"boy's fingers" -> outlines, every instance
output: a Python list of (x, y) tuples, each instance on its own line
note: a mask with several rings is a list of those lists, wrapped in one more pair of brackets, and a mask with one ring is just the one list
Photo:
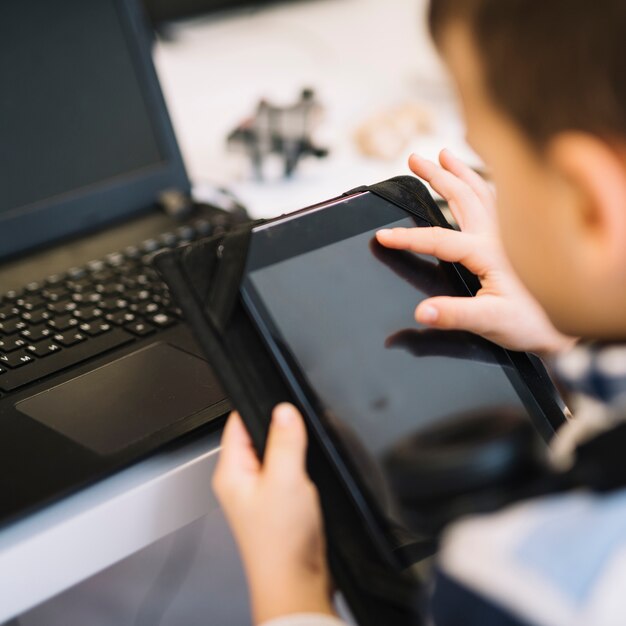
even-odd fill
[(471, 271), (479, 276), (484, 274), (488, 267), (488, 260), (486, 250), (482, 249), (475, 235), (438, 227), (425, 227), (423, 228), (397, 228), (380, 230), (376, 234), (377, 240), (386, 247), (411, 251), (420, 254), (426, 254), (434, 256), (444, 261), (461, 263)]
[(218, 489), (226, 483), (236, 482), (243, 477), (247, 478), (258, 474), (260, 470), (260, 463), (248, 433), (238, 413), (233, 412), (229, 417), (223, 432), (219, 462), (215, 472), (213, 484)]
[(494, 207), (495, 201), (495, 197), (492, 190), (482, 176), (481, 176), (466, 164), (455, 156), (449, 149), (445, 149), (440, 152), (439, 158), (441, 165), (448, 171), (462, 180), (473, 190), (485, 207), (491, 211)]
[(486, 305), (486, 298), (479, 298), (439, 296), (425, 300), (418, 305), (415, 314), (416, 320), (431, 327), (449, 330), (462, 330), (484, 335), (494, 330), (493, 306)]
[(481, 201), (468, 184), (455, 175), (438, 165), (430, 161), (413, 154), (409, 159), (410, 169), (419, 177), (427, 181), (432, 187), (437, 192), (447, 201), (455, 218), (463, 230), (483, 227), (485, 209), (481, 206)]
[(305, 464), (307, 444), (307, 438), (306, 431), (302, 417), (295, 407), (290, 404), (283, 403), (274, 408), (264, 459), (263, 468), (264, 474), (270, 478), (288, 482), (305, 474)]
[(421, 178), (425, 180), (439, 193), (447, 200), (457, 199), (458, 200), (464, 199), (471, 200), (472, 191), (464, 182), (432, 161), (420, 157), (412, 153), (409, 159), (409, 166), (412, 171)]

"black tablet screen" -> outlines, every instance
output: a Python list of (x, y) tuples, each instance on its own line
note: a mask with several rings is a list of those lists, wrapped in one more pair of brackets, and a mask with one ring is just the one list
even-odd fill
[[(378, 459), (396, 443), (418, 429), (443, 417), (485, 407), (525, 405), (528, 401), (505, 351), (468, 333), (428, 330), (414, 321), (416, 304), (430, 295), (469, 295), (453, 266), (438, 263), (435, 259), (382, 248), (373, 238), (377, 229), (384, 226), (428, 226), (424, 222), (374, 196), (367, 194), (311, 214), (300, 217), (296, 222), (262, 230), (253, 239), (250, 270), (245, 281), (248, 304), (276, 354), (302, 374), (318, 403), (332, 418), (332, 423), (348, 448), (362, 447)], [(337, 241), (311, 249), (314, 244), (339, 237)]]

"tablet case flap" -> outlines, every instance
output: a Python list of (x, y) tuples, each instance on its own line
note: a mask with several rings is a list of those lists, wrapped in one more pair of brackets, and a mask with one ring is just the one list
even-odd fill
[(345, 193), (344, 195), (351, 195), (358, 192), (369, 191), (387, 200), (424, 219), (434, 226), (438, 226), (446, 228), (451, 228), (450, 224), (446, 221), (439, 208), (424, 184), (416, 178), (411, 176), (399, 176), (368, 186), (362, 186)]
[[(248, 247), (252, 229), (265, 220), (259, 220), (238, 226), (227, 232), (184, 247), (180, 253), (180, 266), (190, 290), (194, 293), (202, 306), (203, 310), (217, 329), (223, 331), (233, 312), (239, 293), (239, 287), (245, 266)], [(158, 267), (159, 261), (155, 258), (155, 263)]]

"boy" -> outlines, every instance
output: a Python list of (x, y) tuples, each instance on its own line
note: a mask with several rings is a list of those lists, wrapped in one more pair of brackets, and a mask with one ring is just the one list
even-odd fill
[[(409, 167), (448, 200), (462, 232), (426, 229), (380, 231), (377, 238), (385, 246), (436, 255), (443, 260), (462, 263), (481, 278), (482, 288), (475, 299), (435, 297), (419, 305), (415, 318), (434, 327), (471, 330), (510, 348), (560, 356), (560, 371), (565, 381), (582, 392), (575, 419), (557, 439), (557, 458), (564, 464), (574, 443), (610, 427), (626, 414), (626, 342), (626, 290), (626, 3), (622, 0), (602, 0), (592, 5), (585, 0), (431, 0), (430, 30), (458, 86), (470, 142), (491, 169), (498, 194), (497, 203), (482, 180), (445, 150), (438, 165), (412, 156)], [(581, 491), (522, 503), (499, 513), (462, 520), (448, 531), (439, 555), (431, 621), (437, 625), (606, 625), (626, 622), (626, 601), (622, 581), (626, 579), (626, 489), (595, 496)], [(233, 414), (225, 430), (223, 453), (213, 482), (239, 543), (250, 586), (255, 623), (276, 626), (340, 624), (331, 605), (322, 526), (316, 493), (305, 472), (306, 434), (295, 408), (281, 404), (274, 412), (265, 461), (261, 467), (239, 418)]]

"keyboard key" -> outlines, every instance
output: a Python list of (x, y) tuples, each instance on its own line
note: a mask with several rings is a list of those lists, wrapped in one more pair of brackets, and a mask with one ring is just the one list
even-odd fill
[(137, 272), (133, 276), (137, 284), (139, 289), (140, 289), (153, 282), (152, 276), (148, 273), (147, 268), (143, 267)]
[(19, 308), (13, 304), (7, 304), (0, 307), (0, 321), (7, 320), (17, 316), (19, 312)]
[(21, 297), (16, 300), (16, 304), (26, 311), (31, 311), (45, 306), (46, 301), (43, 297), (38, 294), (30, 294)]
[(192, 240), (195, 236), (195, 232), (194, 228), (188, 225), (180, 227), (176, 229), (176, 234), (182, 242), (188, 242)]
[(31, 293), (36, 292), (40, 290), (42, 285), (39, 283), (34, 281), (29, 283), (24, 287), (25, 291)]
[(78, 280), (87, 274), (87, 270), (83, 267), (71, 267), (67, 272), (67, 276), (69, 280)]
[(63, 301), (49, 303), (47, 307), (52, 312), (61, 314), (73, 311), (77, 308), (77, 303), (67, 300), (61, 300)]
[(122, 275), (131, 275), (136, 273), (142, 269), (143, 265), (132, 259), (127, 259), (125, 258), (122, 263), (113, 267), (115, 272), (118, 277)]
[(102, 316), (103, 314), (102, 309), (92, 306), (81, 306), (74, 311), (74, 315), (81, 320), (88, 321)]
[(28, 327), (25, 322), (18, 318), (12, 318), (14, 319), (4, 320), (0, 321), (0, 331), (4, 333), (9, 335), (23, 330)]
[(51, 335), (53, 331), (45, 325), (43, 323), (42, 325), (29, 327), (21, 332), (21, 336), (27, 339), (32, 342), (39, 341)]
[(159, 311), (160, 307), (156, 302), (142, 302), (136, 306), (134, 310), (138, 313), (142, 315), (146, 315), (155, 314)]
[(56, 342), (66, 347), (72, 346), (83, 341), (87, 340), (87, 335), (84, 334), (78, 331), (72, 330), (73, 331), (68, 331), (54, 334), (53, 338), (55, 342)]
[(155, 239), (149, 239), (142, 242), (141, 246), (141, 250), (145, 253), (156, 251), (160, 247), (159, 242)]
[(123, 327), (134, 334), (140, 336), (146, 336), (156, 331), (155, 327), (145, 322), (139, 321), (127, 325)]
[(122, 325), (135, 321), (136, 317), (133, 313), (125, 311), (118, 311), (114, 312), (105, 314), (105, 319), (111, 323), (118, 325)]
[(105, 284), (110, 282), (116, 279), (116, 275), (114, 271), (110, 268), (105, 268), (105, 269), (92, 273), (91, 276), (93, 283), (100, 283)]
[(109, 331), (113, 328), (108, 322), (104, 321), (93, 321), (91, 322), (87, 322), (80, 324), (79, 328), (82, 332), (86, 333), (91, 336), (96, 336)]
[[(132, 335), (120, 329), (115, 329), (111, 332), (85, 341), (69, 350), (61, 350), (43, 359), (36, 359), (28, 354), (34, 361), (28, 367), (12, 370), (0, 376), (0, 390), (9, 392), (50, 375), (60, 372), (65, 369), (88, 359), (131, 342), (135, 339)], [(1, 360), (0, 366), (4, 366)]]
[(0, 338), (0, 352), (8, 353), (18, 349), (26, 346), (26, 341), (22, 338), (16, 335), (8, 337)]
[(166, 285), (162, 283), (160, 284), (156, 284), (152, 286), (152, 291), (155, 296), (165, 296), (169, 295), (169, 291)]
[(101, 294), (105, 297), (113, 296), (121, 294), (126, 289), (126, 285), (121, 282), (113, 282), (106, 284), (100, 284), (96, 285), (96, 291)]
[(124, 263), (125, 259), (123, 254), (118, 252), (114, 253), (111, 253), (106, 256), (106, 261), (110, 266), (115, 267), (119, 267)]
[(198, 233), (202, 237), (207, 237), (211, 234), (213, 230), (213, 226), (209, 220), (203, 219), (195, 222), (194, 226)]
[(105, 267), (105, 263), (101, 260), (97, 259), (90, 261), (87, 265), (87, 269), (92, 272), (98, 272), (104, 269)]
[(16, 300), (21, 294), (21, 291), (17, 290), (11, 290), (9, 291), (4, 293), (2, 297), (3, 301), (6, 300), (12, 302)]
[(54, 274), (49, 276), (45, 279), (45, 283), (48, 285), (52, 286), (59, 285), (63, 282), (65, 278), (65, 274)]
[(52, 302), (56, 302), (60, 300), (65, 300), (69, 298), (70, 291), (65, 287), (61, 285), (56, 285), (48, 288), (45, 288), (42, 292), (43, 297), (47, 299)]
[(120, 277), (121, 282), (125, 285), (125, 293), (130, 289), (134, 289), (138, 287), (138, 284), (136, 280), (136, 274), (132, 274), (134, 275), (124, 276)]
[(74, 267), (69, 269), (67, 273), (68, 279), (73, 280), (78, 280), (86, 275), (86, 269), (82, 267)]
[(52, 341), (46, 340), (28, 346), (26, 349), (31, 353), (41, 358), (52, 355), (62, 349), (60, 346)]
[(123, 253), (126, 258), (131, 259), (137, 259), (141, 256), (141, 252), (137, 246), (129, 246), (124, 249)]
[(147, 319), (151, 322), (157, 326), (163, 328), (170, 326), (176, 323), (176, 319), (172, 316), (165, 313), (159, 313)]
[(102, 294), (95, 291), (84, 291), (86, 292), (74, 293), (72, 296), (72, 301), (79, 303), (95, 303), (99, 302), (102, 298)]
[(52, 329), (63, 331), (78, 325), (78, 320), (73, 317), (71, 313), (57, 316), (49, 321), (48, 324)]
[(31, 324), (37, 324), (41, 323), (50, 319), (53, 314), (45, 309), (38, 309), (35, 311), (26, 311), (21, 314), (22, 320)]
[(129, 303), (123, 298), (107, 298), (99, 302), (98, 306), (104, 310), (109, 311), (113, 311), (127, 308)]
[(4, 365), (13, 370), (26, 365), (34, 361), (34, 357), (33, 357), (23, 349), (7, 354), (0, 354), (0, 365)]
[(161, 246), (168, 247), (173, 247), (177, 245), (178, 241), (176, 235), (172, 232), (166, 232), (159, 235), (158, 239)]
[(80, 278), (72, 279), (67, 282), (67, 287), (75, 292), (81, 292), (93, 289), (93, 282), (89, 276), (84, 275)]
[(150, 299), (151, 295), (150, 291), (146, 289), (135, 289), (127, 291), (124, 295), (124, 297), (132, 302), (136, 303)]

